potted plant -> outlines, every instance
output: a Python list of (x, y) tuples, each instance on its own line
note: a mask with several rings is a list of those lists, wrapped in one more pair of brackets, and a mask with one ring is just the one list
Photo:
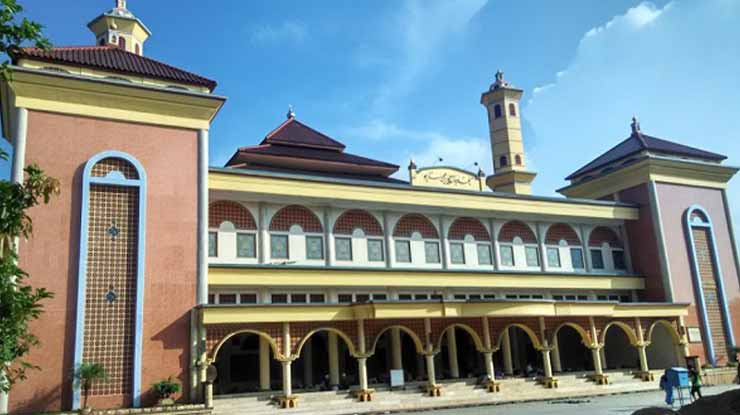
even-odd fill
[(158, 406), (174, 405), (174, 400), (170, 397), (180, 391), (180, 384), (175, 381), (173, 381), (171, 375), (167, 380), (162, 380), (152, 385), (153, 390), (158, 394), (160, 398), (158, 402)]
[(82, 363), (75, 371), (73, 375), (75, 381), (82, 391), (83, 397), (83, 401), (81, 413), (86, 415), (91, 413), (92, 409), (88, 405), (88, 399), (90, 390), (93, 384), (98, 381), (102, 381), (104, 382), (108, 380), (108, 375), (104, 365), (97, 363)]

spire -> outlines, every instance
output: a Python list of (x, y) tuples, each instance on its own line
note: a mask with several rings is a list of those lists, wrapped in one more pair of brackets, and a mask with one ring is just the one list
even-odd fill
[(116, 6), (114, 6), (118, 9), (126, 9), (126, 0), (116, 0)]
[(295, 113), (292, 105), (289, 105), (287, 114), (286, 115), (287, 118), (290, 119), (294, 119), (296, 115)]
[(510, 86), (510, 85), (504, 78), (504, 73), (500, 69), (496, 71), (495, 78), (495, 82), (490, 86), (490, 90), (493, 90)]
[(126, 0), (116, 0), (113, 8), (103, 13), (94, 19), (88, 24), (88, 28), (94, 33), (97, 45), (114, 45), (129, 52), (139, 55), (143, 55), (143, 45), (151, 34), (149, 30), (132, 12), (127, 9), (127, 4)]

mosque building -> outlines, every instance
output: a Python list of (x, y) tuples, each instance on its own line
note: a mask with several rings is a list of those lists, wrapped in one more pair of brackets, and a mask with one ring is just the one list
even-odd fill
[(645, 381), (652, 380), (652, 370), (695, 362), (717, 366), (736, 360), (734, 330), (740, 329), (740, 287), (738, 256), (726, 189), (738, 169), (724, 164), (725, 156), (648, 135), (633, 118), (628, 137), (571, 174), (560, 198), (531, 195), (536, 173), (529, 169), (520, 119), (522, 91), (508, 82), (500, 71), (481, 97), (489, 127), (494, 172), (490, 175), (447, 166), (408, 166), (408, 176), (394, 164), (354, 154), (342, 142), (315, 129), (291, 110), (273, 131), (243, 143), (223, 167), (208, 166), (209, 129), (226, 99), (215, 92), (217, 82), (147, 57), (144, 48), (151, 32), (121, 1), (88, 24), (96, 44), (82, 47), (25, 48), (12, 55), (13, 80), (1, 84), (3, 134), (13, 146), (12, 181), (23, 181), (23, 168), (35, 162), (61, 183), (61, 195), (32, 211), (34, 237), (19, 244), (20, 265), (31, 275), (30, 283), (55, 293), (32, 328), (42, 344), (29, 355), (40, 368), (1, 399), (8, 414), (79, 409), (82, 395), (69, 376), (80, 363), (103, 363), (111, 379), (92, 388), (90, 401), (95, 408), (149, 406), (156, 400), (149, 385), (171, 376), (183, 386), (179, 402), (200, 402), (210, 396), (272, 390), (284, 408), (296, 405), (301, 392), (320, 386), (348, 386), (359, 402), (372, 399), (375, 385), (386, 383), (392, 370), (401, 370), (406, 382), (419, 381), (430, 396), (445, 394), (443, 379), (486, 377), (491, 392), (505, 394), (496, 379), (536, 369), (543, 388), (556, 388), (559, 374), (578, 370), (608, 388), (610, 369), (629, 369)]

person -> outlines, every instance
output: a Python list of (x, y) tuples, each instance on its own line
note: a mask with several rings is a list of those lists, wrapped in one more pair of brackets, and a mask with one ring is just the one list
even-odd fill
[(692, 401), (702, 398), (701, 389), (702, 384), (700, 371), (696, 368), (692, 366), (689, 371), (689, 375), (691, 386), (690, 392)]
[(666, 369), (664, 373), (660, 378), (659, 385), (660, 389), (664, 390), (666, 395), (665, 400), (666, 404), (673, 406), (674, 399), (673, 398), (673, 387), (670, 383), (668, 379), (668, 370)]
[(736, 377), (735, 379), (737, 385), (738, 383), (740, 386), (740, 364), (738, 364), (737, 368), (737, 372)]

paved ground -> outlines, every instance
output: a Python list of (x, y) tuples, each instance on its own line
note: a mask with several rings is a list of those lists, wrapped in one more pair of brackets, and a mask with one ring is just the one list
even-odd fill
[[(554, 401), (536, 402), (467, 408), (462, 408), (446, 410), (426, 411), (420, 413), (432, 415), (526, 415), (537, 414), (560, 415), (628, 415), (639, 409), (650, 406), (666, 406), (663, 400), (665, 395), (661, 392), (643, 392), (628, 394), (576, 399), (569, 401)], [(737, 387), (736, 385), (722, 385), (724, 386), (706, 387), (702, 391), (705, 396), (724, 392)], [(676, 403), (673, 409), (678, 409), (678, 403)]]

